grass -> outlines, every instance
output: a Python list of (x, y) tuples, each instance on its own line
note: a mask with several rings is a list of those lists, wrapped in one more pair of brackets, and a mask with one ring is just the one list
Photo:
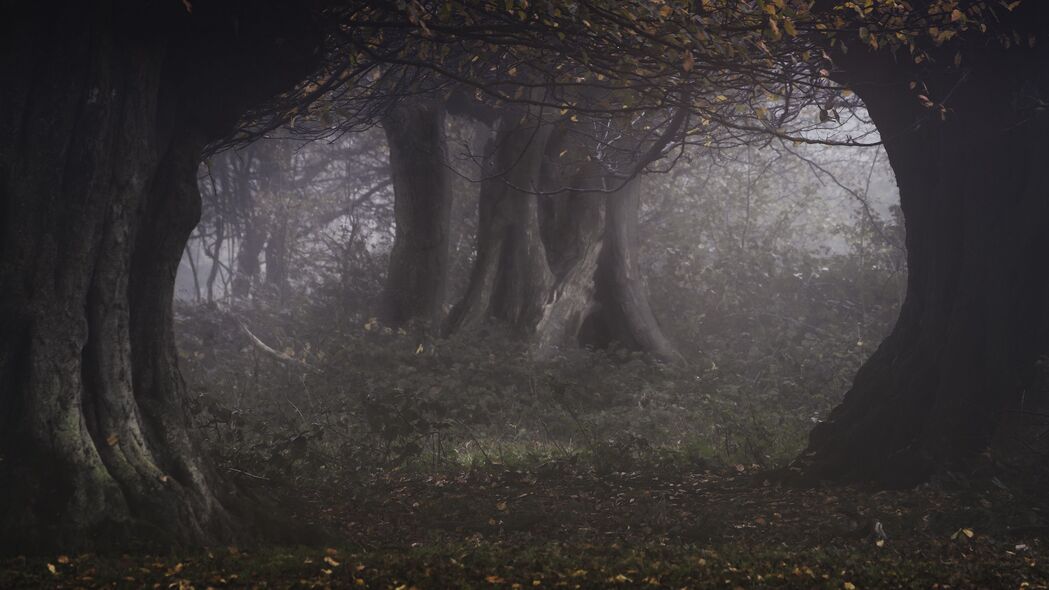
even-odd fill
[(727, 360), (685, 368), (656, 367), (623, 353), (572, 352), (549, 364), (529, 360), (521, 346), (502, 334), (434, 343), (390, 331), (314, 325), (297, 318), (242, 317), (267, 343), (311, 367), (276, 360), (245, 343), (234, 319), (222, 311), (188, 310), (181, 319), (180, 342), (197, 432), (208, 444), (215, 464), (237, 483), (271, 499), (288, 518), (326, 532), (327, 546), (222, 548), (164, 555), (53, 555), (0, 560), (0, 588), (442, 588), (837, 588), (1048, 588), (1045, 499), (1001, 479), (973, 481), (953, 477), (907, 491), (880, 491), (844, 485), (802, 489), (779, 484), (779, 472), (802, 447), (813, 419), (836, 403), (852, 366), (811, 369), (777, 381), (790, 367), (774, 366), (753, 377)]

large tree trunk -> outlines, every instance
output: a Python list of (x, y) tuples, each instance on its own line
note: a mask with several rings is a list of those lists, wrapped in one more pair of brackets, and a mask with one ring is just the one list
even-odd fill
[[(608, 175), (596, 160), (563, 170), (556, 162), (563, 151), (585, 150), (553, 125), (531, 126), (522, 121), (499, 130), (494, 141), (481, 194), (477, 258), (467, 293), (451, 314), (450, 331), (474, 328), (491, 318), (502, 320), (530, 341), (537, 357), (549, 357), (565, 349), (582, 345), (607, 346), (615, 343), (648, 353), (664, 363), (682, 360), (673, 345), (665, 338), (650, 308), (638, 259), (637, 217), (640, 200), (640, 177), (625, 181)], [(568, 185), (572, 189), (543, 197), (537, 193)]]
[[(5, 7), (0, 73), (5, 85), (0, 97), (0, 381), (0, 550), (30, 551), (125, 545), (134, 542), (164, 545), (228, 540), (234, 528), (188, 431), (171, 329), (175, 268), (200, 209), (195, 186), (196, 166), (205, 143), (226, 133), (251, 102), (270, 95), (307, 70), (309, 47), (297, 39), (281, 48), (298, 57), (264, 72), (253, 63), (279, 55), (272, 43), (275, 32), (259, 23), (276, 23), (291, 35), (308, 31), (297, 11), (251, 2), (254, 16), (243, 18), (238, 42), (228, 31), (229, 18), (246, 5), (232, 2), (220, 8), (197, 1), (191, 18), (182, 7), (146, 9), (137, 4), (94, 2), (65, 6), (61, 12), (28, 6), (20, 15)], [(214, 96), (227, 97), (216, 107)]]
[(390, 151), (390, 169), (395, 195), (395, 233), (381, 305), (380, 316), (384, 323), (402, 327), (415, 319), (435, 328), (439, 327), (443, 317), (449, 260), (449, 236), (452, 199), (450, 174), (447, 163), (444, 111), (435, 101), (411, 101), (394, 109), (382, 120)]
[(477, 258), (465, 296), (452, 310), (448, 323), (450, 332), (473, 329), (493, 317), (505, 322), (520, 333), (530, 333), (539, 317), (541, 307), (553, 281), (542, 241), (539, 223), (539, 198), (537, 194), (544, 154), (552, 129), (550, 124), (532, 125), (527, 123), (529, 117), (501, 122), (486, 159), (481, 190), (477, 247)]
[(629, 348), (644, 351), (665, 362), (678, 362), (682, 360), (680, 354), (663, 333), (651, 309), (639, 259), (638, 217), (640, 205), (641, 179), (637, 177), (627, 182), (607, 198), (607, 219), (604, 248), (596, 282), (596, 299), (600, 307), (597, 311), (603, 318), (606, 331)]
[[(1001, 428), (1010, 413), (1026, 401), (1029, 409), (1045, 398), (1036, 388), (1036, 361), (1049, 350), (1049, 276), (1043, 260), (1049, 249), (1049, 195), (1044, 168), (1049, 161), (1049, 117), (1034, 98), (1049, 95), (1046, 49), (1005, 51), (983, 46), (974, 54), (966, 54), (962, 63), (968, 74), (910, 71), (888, 56), (855, 49), (838, 63), (848, 69), (843, 78), (865, 102), (880, 131), (898, 183), (906, 221), (909, 277), (905, 302), (894, 330), (859, 372), (843, 403), (812, 432), (809, 449), (795, 465), (811, 478), (873, 479), (887, 485), (912, 485), (939, 470), (967, 469), (997, 439), (1011, 434)], [(944, 121), (936, 110), (923, 108), (908, 84), (914, 76), (927, 82), (934, 100), (950, 96)], [(1048, 23), (1043, 6), (1038, 17)]]

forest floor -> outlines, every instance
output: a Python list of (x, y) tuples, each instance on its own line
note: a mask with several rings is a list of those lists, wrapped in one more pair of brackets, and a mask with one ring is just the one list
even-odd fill
[[(861, 356), (843, 359), (830, 347), (793, 355), (718, 351), (683, 370), (655, 367), (628, 356), (581, 352), (544, 364), (529, 361), (519, 348), (497, 335), (475, 341), (431, 343), (356, 320), (352, 331), (321, 319), (196, 310), (183, 311), (179, 321), (180, 343), (194, 422), (218, 469), (242, 487), (270, 500), (274, 512), (324, 534), (305, 546), (217, 547), (207, 551), (117, 555), (74, 554), (0, 559), (0, 588), (386, 588), (398, 590), (449, 588), (517, 589), (532, 588), (1049, 588), (1049, 507), (1044, 494), (1023, 493), (1045, 485), (1023, 485), (1003, 472), (976, 480), (946, 477), (912, 490), (889, 491), (837, 486), (802, 488), (780, 485), (777, 475), (800, 450), (812, 422), (836, 403)], [(245, 334), (245, 326), (271, 350), (263, 350)]]
[(852, 487), (796, 488), (775, 485), (764, 473), (741, 466), (722, 472), (622, 472), (599, 475), (577, 462), (566, 461), (511, 468), (496, 465), (457, 473), (384, 473), (363, 486), (287, 490), (283, 502), (298, 521), (327, 528), (330, 540), (314, 547), (218, 548), (202, 553), (112, 556), (76, 555), (10, 559), (0, 563), (0, 588), (207, 588), (211, 587), (310, 588), (630, 588), (1030, 588), (1049, 588), (1049, 544), (1043, 541), (1042, 510), (1030, 500), (994, 484), (978, 490), (961, 482), (923, 486), (914, 490), (876, 492)]

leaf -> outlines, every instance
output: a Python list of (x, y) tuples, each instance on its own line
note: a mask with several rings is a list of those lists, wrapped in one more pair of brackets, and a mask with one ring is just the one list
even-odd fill
[(47, 563), (47, 567), (49, 571), (52, 575), (57, 575), (57, 569), (55, 565), (50, 563)]
[(507, 502), (505, 501), (501, 501), (496, 504), (496, 506), (497, 510), (502, 511), (506, 511), (507, 509)]
[(112, 433), (107, 436), (105, 440), (108, 446), (114, 447), (118, 444), (120, 440), (117, 434)]
[(690, 72), (694, 67), (695, 63), (694, 58), (691, 51), (685, 51), (682, 62), (682, 67), (685, 72)]

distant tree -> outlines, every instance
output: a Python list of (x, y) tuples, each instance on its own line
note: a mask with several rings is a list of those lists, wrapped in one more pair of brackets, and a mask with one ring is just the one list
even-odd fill
[(449, 274), (449, 247), (452, 201), (452, 185), (448, 159), (444, 107), (438, 100), (408, 100), (393, 108), (382, 120), (390, 152), (390, 173), (394, 190), (395, 233), (380, 310), (380, 318), (386, 325), (401, 327), (416, 319), (438, 330), (442, 321)]

